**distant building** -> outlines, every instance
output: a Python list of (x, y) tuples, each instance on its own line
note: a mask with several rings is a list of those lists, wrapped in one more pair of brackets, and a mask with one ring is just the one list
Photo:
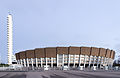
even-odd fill
[(12, 64), (12, 57), (13, 53), (12, 55), (13, 51), (13, 37), (12, 39), (13, 35), (12, 37), (13, 33), (13, 29), (12, 31), (13, 26), (12, 21), (12, 15), (10, 13), (7, 17), (7, 44), (8, 54), (7, 58), (8, 56), (8, 63), (9, 65)]
[(16, 62), (15, 54), (14, 56), (13, 53), (13, 28), (12, 15), (10, 13), (7, 17), (7, 51), (8, 49), (7, 60), (8, 64), (10, 65)]
[(104, 66), (112, 66), (113, 64), (114, 57), (115, 53), (115, 51), (107, 49), (102, 48), (90, 47), (73, 47), (69, 46), (71, 47), (53, 47), (41, 48), (37, 48), (33, 50), (29, 50), (23, 51), (20, 52), (15, 54), (16, 55), (17, 63), (23, 65), (25, 67), (35, 66), (36, 67), (43, 67), (45, 65), (49, 65), (51, 67), (57, 67), (66, 66), (66, 65), (70, 67), (75, 67), (82, 66), (86, 67), (97, 66), (97, 67)]

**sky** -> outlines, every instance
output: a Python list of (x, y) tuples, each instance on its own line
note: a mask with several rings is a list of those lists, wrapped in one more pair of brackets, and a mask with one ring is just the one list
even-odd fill
[(0, 0), (0, 52), (1, 60), (3, 63), (7, 63), (7, 16), (9, 11), (12, 14), (13, 18), (13, 52), (14, 54), (21, 51), (38, 48), (45, 47), (67, 46), (83, 46), (104, 48), (108, 48), (116, 51), (116, 59), (119, 54), (120, 50), (120, 0)]

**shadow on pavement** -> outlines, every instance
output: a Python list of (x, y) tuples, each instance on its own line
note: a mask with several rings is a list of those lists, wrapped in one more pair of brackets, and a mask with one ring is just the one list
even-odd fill
[(24, 74), (19, 75), (15, 74), (17, 75), (12, 75), (12, 76), (9, 74), (6, 75), (1, 77), (0, 78), (26, 78), (26, 75)]

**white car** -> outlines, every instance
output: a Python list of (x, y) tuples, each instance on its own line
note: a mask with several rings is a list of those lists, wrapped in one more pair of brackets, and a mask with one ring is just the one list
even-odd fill
[(45, 70), (49, 70), (49, 66), (48, 65), (46, 66), (45, 64), (44, 69)]
[(61, 69), (65, 70), (69, 70), (69, 67), (67, 66), (63, 66), (63, 68)]
[(15, 64), (11, 65), (7, 68), (11, 70), (22, 69), (23, 65)]
[(85, 67), (81, 66), (76, 69), (80, 70), (84, 70), (84, 68)]
[(115, 70), (119, 70), (119, 67), (117, 66), (115, 66)]
[(94, 66), (93, 65), (92, 70), (97, 70), (97, 68), (98, 67)]

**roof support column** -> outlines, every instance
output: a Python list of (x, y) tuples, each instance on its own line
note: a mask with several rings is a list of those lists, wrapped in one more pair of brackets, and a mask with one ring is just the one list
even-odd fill
[(41, 67), (43, 67), (43, 58), (40, 58), (41, 62)]
[(57, 68), (59, 65), (59, 54), (57, 54)]
[(63, 61), (62, 66), (64, 66), (64, 55), (63, 53), (63, 58), (62, 63)]
[(47, 65), (47, 56), (46, 58), (46, 67)]
[(99, 63), (100, 57), (99, 55), (97, 58), (97, 69), (99, 67)]
[(53, 57), (51, 57), (51, 67), (53, 67)]
[(27, 57), (27, 67), (29, 67), (29, 59)]
[(24, 67), (26, 67), (26, 61), (27, 60), (23, 59), (24, 63)]
[(106, 57), (104, 57), (104, 64), (106, 64)]
[(23, 65), (22, 59), (20, 59), (20, 64)]
[(93, 68), (95, 63), (96, 59), (96, 56), (93, 56)]
[(109, 65), (109, 58), (106, 58), (106, 63), (108, 67)]
[(17, 64), (19, 64), (19, 60), (17, 60)]
[(68, 56), (68, 67), (70, 67), (70, 53)]
[(75, 67), (76, 57), (75, 53), (74, 55), (74, 63), (73, 67)]
[(86, 56), (88, 55), (84, 55), (84, 69), (86, 65), (86, 59), (87, 57)]
[(32, 66), (33, 68), (33, 58), (31, 58)]
[(38, 59), (36, 57), (35, 61), (36, 59), (36, 67), (38, 67)]
[(90, 54), (89, 59), (89, 67), (90, 69), (91, 62), (91, 58), (92, 56)]
[(113, 67), (113, 62), (114, 62), (112, 58), (110, 61), (110, 66)]
[(104, 57), (101, 57), (101, 60), (100, 69), (103, 64)]
[(79, 55), (79, 68), (81, 65), (81, 55)]

